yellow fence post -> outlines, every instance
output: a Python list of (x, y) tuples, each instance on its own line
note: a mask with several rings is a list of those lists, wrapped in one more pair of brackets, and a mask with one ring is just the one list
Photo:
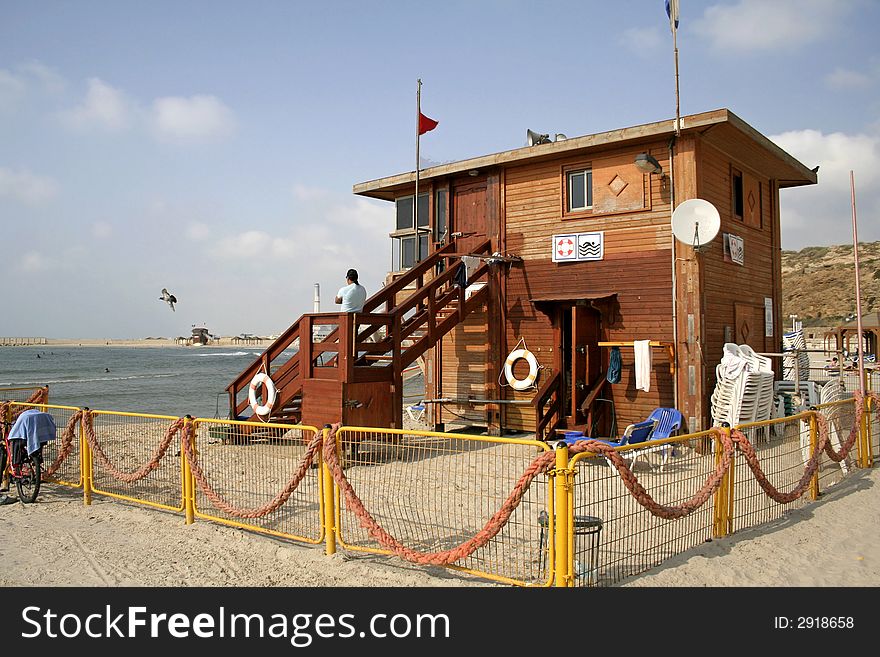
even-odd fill
[(563, 444), (555, 450), (554, 487), (554, 516), (551, 520), (554, 530), (555, 552), (555, 573), (554, 586), (559, 587), (572, 587), (573, 549), (573, 530), (572, 511), (569, 503), (571, 494), (571, 479), (569, 469), (568, 446)]
[[(90, 446), (85, 434), (84, 421), (84, 415), (82, 415), (79, 425), (80, 461), (81, 476), (83, 487), (83, 501), (85, 506), (90, 505), (92, 501), (93, 479), (93, 469)], [(87, 406), (82, 409), (83, 413), (89, 410)]]
[[(335, 503), (335, 484), (331, 473), (329, 467), (323, 459), (323, 450), (321, 450), (321, 458), (323, 493), (323, 519), (325, 530), (325, 554), (331, 555), (336, 553), (336, 531), (335, 520), (336, 516)], [(331, 425), (326, 424), (323, 430), (323, 445), (328, 439)]]
[[(192, 473), (185, 451), (181, 448), (181, 475), (183, 487), (184, 506), (185, 514), (185, 524), (189, 525), (194, 523), (195, 511), (195, 504), (194, 485)], [(196, 442), (195, 438), (197, 425), (190, 415), (186, 415), (184, 421), (183, 436), (185, 436), (187, 430), (192, 424), (192, 441), (191, 446), (194, 454), (196, 449)]]
[[(873, 401), (869, 395), (865, 393), (864, 409), (859, 428), (859, 437), (857, 450), (858, 458), (858, 463), (860, 468), (870, 468), (874, 463), (874, 451), (871, 445), (871, 413), (873, 410)], [(871, 380), (873, 377), (865, 375), (865, 392), (867, 393), (871, 392)]]
[[(816, 454), (818, 435), (818, 424), (816, 420), (816, 411), (815, 407), (811, 407), (810, 412), (809, 428), (810, 436), (810, 453), (811, 457)], [(810, 499), (817, 500), (819, 496), (819, 468), (818, 465), (810, 483)], [(821, 460), (821, 455), (816, 458)]]
[[(2, 471), (0, 471), (0, 483), (4, 487), (11, 486), (11, 480), (9, 476), (9, 469), (11, 462), (11, 455), (7, 454), (6, 462), (3, 467)], [(11, 405), (9, 405), (3, 418), (0, 418), (7, 427), (11, 421)]]
[[(715, 538), (720, 538), (729, 534), (731, 530), (732, 506), (732, 475), (734, 460), (732, 457), (729, 470), (723, 474), (721, 483), (714, 496), (714, 522), (713, 533)], [(723, 452), (723, 442), (716, 436), (715, 443), (715, 465), (720, 464)], [(729, 423), (723, 422), (721, 430), (729, 436), (731, 432)]]
[[(865, 447), (864, 453), (865, 457), (862, 467), (869, 468), (873, 466), (874, 461), (873, 448), (871, 439), (873, 434), (872, 415), (874, 403), (870, 395), (865, 402), (865, 409), (864, 413), (865, 429), (864, 433), (865, 437), (864, 441)], [(873, 376), (866, 376), (866, 392), (873, 392), (872, 387)]]

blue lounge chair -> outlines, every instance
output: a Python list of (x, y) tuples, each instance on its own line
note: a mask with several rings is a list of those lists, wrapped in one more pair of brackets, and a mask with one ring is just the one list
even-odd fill
[[(681, 427), (683, 419), (681, 412), (674, 408), (661, 407), (655, 409), (649, 416), (648, 421), (654, 421), (656, 425), (650, 437), (651, 441), (669, 438), (677, 433)], [(663, 457), (659, 470), (663, 471), (670, 457), (674, 452), (674, 444), (664, 443), (657, 445), (653, 445), (634, 451), (632, 465), (639, 458), (643, 458), (648, 464), (647, 455), (654, 452), (660, 452)]]
[[(657, 423), (654, 419), (649, 419), (644, 421), (628, 425), (619, 440), (615, 441), (596, 439), (595, 440), (609, 445), (613, 447), (620, 447), (628, 445), (634, 445), (645, 442), (651, 439), (654, 430)], [(590, 438), (579, 432), (565, 432), (562, 439), (551, 441), (550, 445), (555, 448), (561, 445), (571, 445), (580, 440), (590, 440)], [(641, 450), (626, 450), (620, 454), (625, 458), (632, 458), (634, 463), (636, 457)]]

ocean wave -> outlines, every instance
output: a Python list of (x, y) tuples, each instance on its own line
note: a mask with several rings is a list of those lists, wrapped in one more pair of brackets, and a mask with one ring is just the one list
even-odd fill
[(8, 383), (0, 383), (0, 386), (7, 387), (55, 385), (74, 384), (89, 382), (120, 381), (136, 379), (152, 379), (167, 378), (183, 376), (184, 372), (179, 373), (161, 374), (150, 374), (110, 377), (82, 378), (73, 378), (43, 381), (31, 381)]
[(227, 356), (233, 356), (256, 355), (262, 355), (260, 354), (253, 354), (249, 352), (239, 351), (234, 352), (207, 353), (199, 353), (194, 355), (197, 357), (204, 357)]

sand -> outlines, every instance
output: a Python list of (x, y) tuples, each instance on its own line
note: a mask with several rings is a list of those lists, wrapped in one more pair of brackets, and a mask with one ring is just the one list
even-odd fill
[[(96, 496), (91, 506), (84, 506), (80, 491), (57, 486), (45, 486), (36, 504), (0, 506), (4, 537), (0, 545), (0, 557), (5, 566), (0, 573), (0, 586), (172, 586), (379, 587), (495, 586), (490, 582), (444, 568), (415, 566), (396, 558), (357, 553), (326, 556), (322, 546), (307, 546), (202, 520), (186, 526), (181, 515)], [(784, 519), (705, 544), (672, 558), (648, 572), (625, 581), (618, 586), (674, 587), (736, 586), (879, 586), (880, 576), (880, 469), (857, 471), (813, 503), (789, 513)]]

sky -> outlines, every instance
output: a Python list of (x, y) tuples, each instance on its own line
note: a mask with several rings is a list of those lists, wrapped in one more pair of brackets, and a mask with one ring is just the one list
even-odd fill
[[(314, 285), (320, 285), (321, 311), (335, 312), (334, 298), (349, 267), (357, 268), (369, 294), (379, 289), (390, 267), (394, 204), (354, 196), (354, 184), (415, 170), (416, 81), (422, 79), (421, 110), (440, 124), (419, 140), (422, 167), (525, 147), (527, 129), (574, 137), (675, 118), (675, 72), (672, 35), (663, 0), (577, 1), (447, 0), (442, 3), (339, 1), (50, 1), (0, 0), (0, 268), (5, 300), (0, 335), (111, 339), (189, 336), (192, 325), (206, 325), (214, 335), (279, 334), (313, 306)], [(818, 185), (781, 191), (782, 248), (853, 243), (850, 170), (855, 181), (859, 241), (880, 241), (880, 0), (680, 0), (678, 44), (681, 115), (727, 108), (809, 167), (819, 166)], [(179, 299), (174, 312), (158, 298), (163, 286)]]

